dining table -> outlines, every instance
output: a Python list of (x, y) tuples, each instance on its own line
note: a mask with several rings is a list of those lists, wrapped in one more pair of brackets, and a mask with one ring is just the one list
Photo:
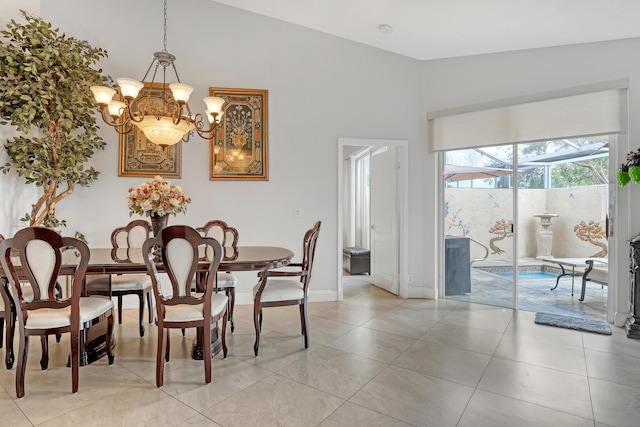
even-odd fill
[[(217, 271), (263, 271), (286, 266), (294, 255), (292, 251), (286, 248), (271, 246), (239, 246), (235, 247), (225, 247), (223, 256)], [(90, 248), (90, 259), (85, 275), (136, 274), (147, 272), (141, 248)], [(81, 344), (81, 365), (89, 364), (103, 357), (106, 353), (106, 326), (101, 323), (89, 329), (85, 338)], [(72, 249), (63, 253), (61, 274), (71, 274), (79, 258)], [(203, 359), (203, 331), (199, 329), (192, 348), (192, 359)], [(206, 253), (202, 253), (197, 271), (207, 271), (209, 263)], [(218, 337), (219, 332), (216, 328), (212, 330), (213, 350), (216, 354), (220, 348)], [(159, 272), (164, 270), (161, 260), (157, 259), (156, 265)], [(0, 277), (6, 276), (0, 265)], [(13, 349), (7, 348), (8, 353)], [(111, 341), (115, 346), (115, 340)]]

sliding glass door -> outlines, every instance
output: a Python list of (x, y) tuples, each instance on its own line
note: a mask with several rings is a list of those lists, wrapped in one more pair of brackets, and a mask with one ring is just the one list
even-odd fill
[(588, 293), (595, 298), (588, 307), (578, 301), (584, 268), (578, 268), (576, 277), (558, 275), (564, 273), (553, 258), (570, 258), (607, 257), (606, 227), (608, 210), (608, 151), (609, 137), (565, 139), (444, 152), (444, 204), (443, 208), (444, 252), (443, 297), (471, 302), (536, 311), (587, 313), (605, 317), (602, 305), (606, 307), (606, 288), (594, 285)]
[(498, 146), (475, 149), (451, 151), (445, 153), (444, 178), (444, 214), (445, 254), (444, 293), (445, 297), (466, 301), (508, 307), (514, 307), (514, 279), (512, 274), (516, 257), (513, 235), (514, 203), (513, 146)]

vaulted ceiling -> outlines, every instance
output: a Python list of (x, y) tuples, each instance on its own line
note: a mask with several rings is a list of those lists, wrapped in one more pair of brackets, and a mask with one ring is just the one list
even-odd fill
[[(217, 2), (309, 28), (420, 60), (444, 58), (630, 38), (640, 37), (640, 1), (636, 0), (214, 0)], [(383, 32), (379, 28), (382, 24), (390, 27), (391, 32)]]

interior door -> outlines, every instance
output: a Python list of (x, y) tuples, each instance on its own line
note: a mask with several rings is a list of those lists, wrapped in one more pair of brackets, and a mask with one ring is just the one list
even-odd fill
[(399, 285), (398, 235), (397, 204), (398, 159), (398, 147), (382, 147), (372, 153), (371, 160), (370, 181), (371, 225), (371, 279), (373, 284), (394, 294), (398, 295)]

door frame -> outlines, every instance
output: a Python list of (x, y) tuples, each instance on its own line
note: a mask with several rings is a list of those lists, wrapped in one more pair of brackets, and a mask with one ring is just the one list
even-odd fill
[[(626, 268), (618, 253), (619, 235), (624, 234), (630, 217), (623, 219), (623, 213), (619, 208), (616, 201), (618, 195), (617, 174), (617, 168), (619, 153), (628, 142), (627, 133), (610, 134), (609, 153), (609, 172), (607, 215), (609, 222), (609, 233), (607, 237), (609, 266), (608, 271), (608, 281), (611, 285), (607, 285), (607, 321), (617, 326), (623, 326), (628, 316), (625, 310), (619, 308), (627, 303), (624, 295), (628, 295), (628, 287), (626, 291), (617, 281), (619, 274), (620, 268)], [(437, 217), (437, 230), (438, 234), (437, 255), (438, 276), (437, 287), (437, 298), (444, 298), (445, 244), (444, 215), (445, 176), (440, 172), (438, 179), (437, 203), (439, 207)], [(514, 215), (513, 222), (517, 227), (518, 221), (518, 211), (519, 193), (517, 177), (518, 165), (517, 147), (522, 143), (510, 144), (514, 151), (514, 177), (512, 190)], [(519, 233), (515, 233), (513, 241), (514, 267), (517, 268)], [(512, 309), (518, 309), (518, 282), (514, 280), (512, 299)], [(444, 171), (445, 159), (445, 151), (439, 151), (437, 155), (437, 165), (440, 171)]]
[(336, 274), (338, 286), (338, 300), (343, 301), (343, 233), (344, 191), (344, 146), (378, 147), (391, 146), (398, 148), (398, 189), (399, 195), (397, 199), (398, 241), (399, 275), (398, 273), (399, 289), (398, 296), (402, 298), (408, 297), (408, 214), (408, 187), (409, 179), (408, 166), (409, 162), (408, 151), (408, 140), (366, 139), (338, 138), (338, 183), (337, 242), (336, 254), (338, 268)]

